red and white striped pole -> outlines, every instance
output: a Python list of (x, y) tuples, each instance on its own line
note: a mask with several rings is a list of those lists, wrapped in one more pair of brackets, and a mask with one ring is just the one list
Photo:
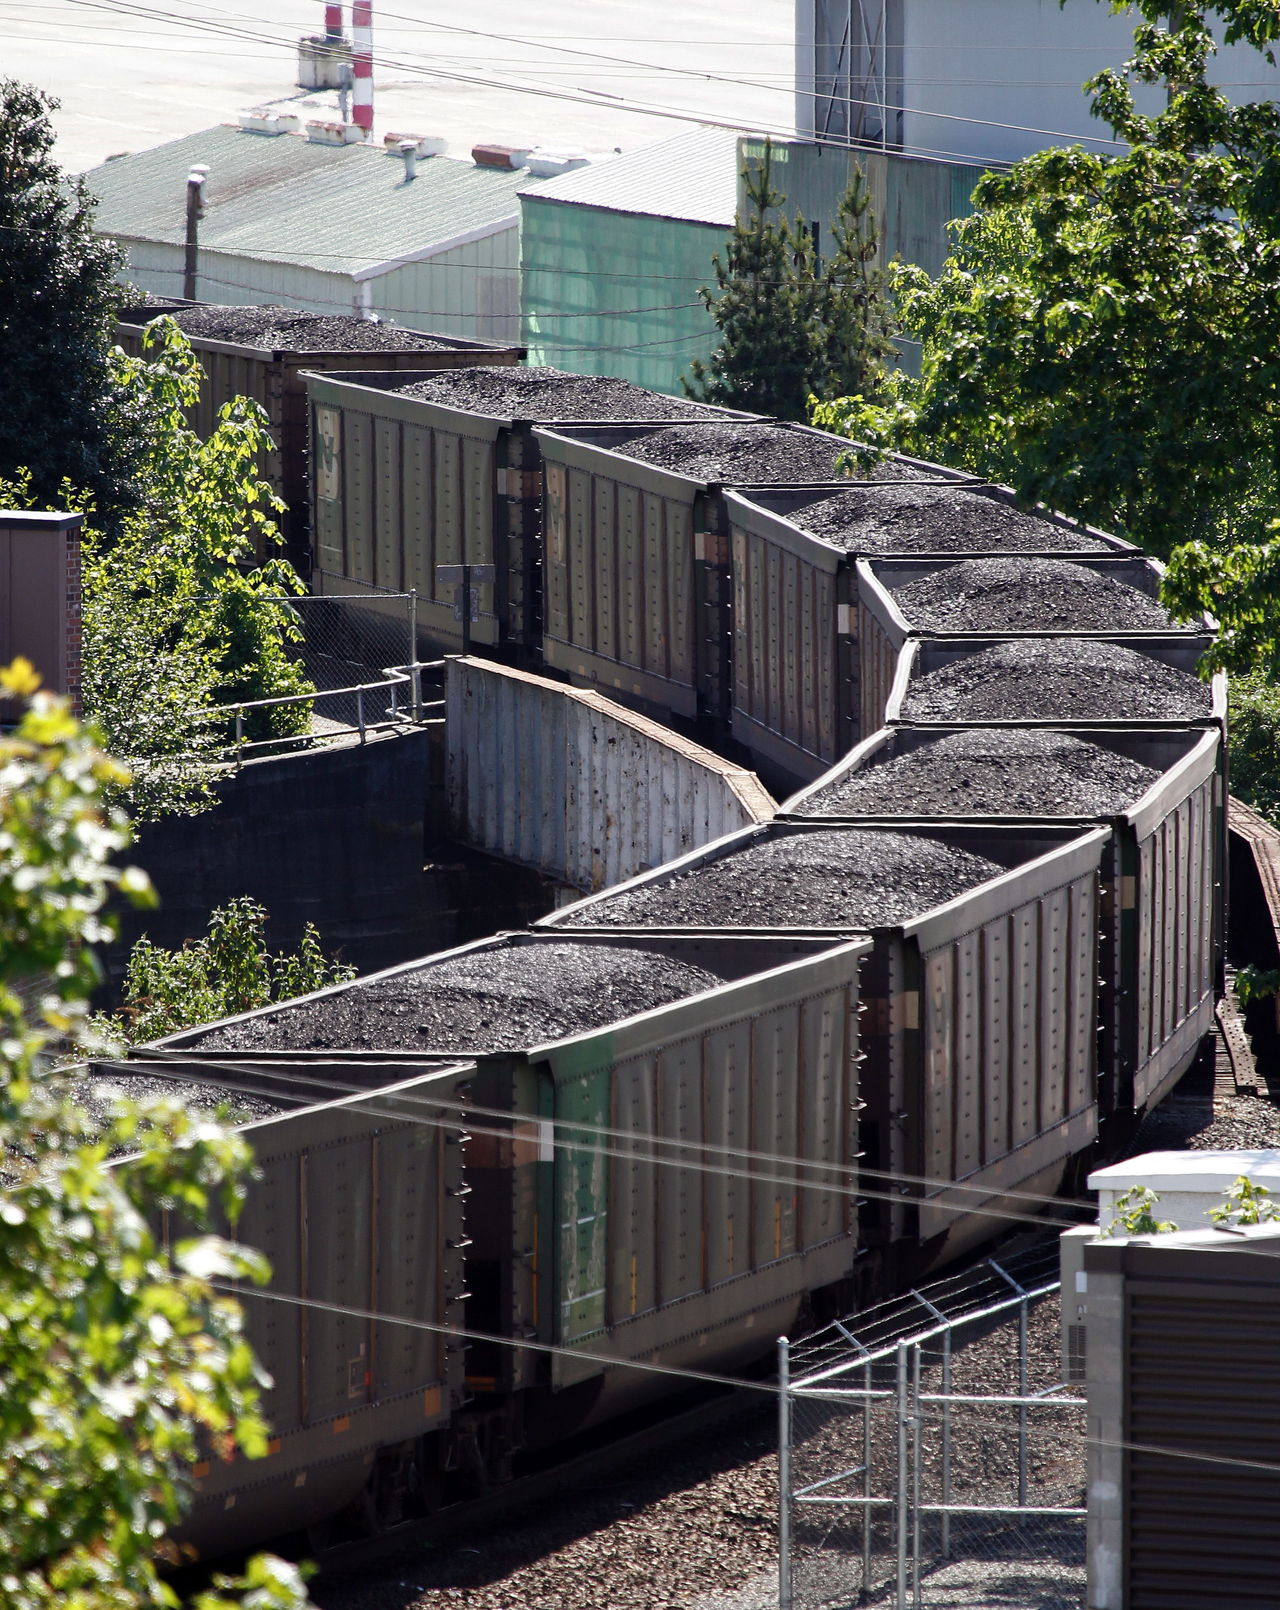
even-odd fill
[(353, 65), (353, 97), (352, 120), (361, 130), (366, 142), (372, 138), (373, 112), (372, 0), (353, 0), (352, 9)]
[(341, 41), (343, 32), (343, 9), (342, 4), (326, 3), (325, 8), (325, 38), (327, 43), (334, 44)]

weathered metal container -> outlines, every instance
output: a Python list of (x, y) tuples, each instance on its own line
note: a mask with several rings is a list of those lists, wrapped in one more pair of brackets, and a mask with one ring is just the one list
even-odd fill
[[(902, 1277), (996, 1233), (1002, 1201), (1016, 1217), (1026, 1209), (1016, 1192), (1055, 1190), (1071, 1161), (1092, 1143), (1098, 1128), (1097, 935), (1108, 829), (988, 824), (971, 826), (895, 822), (881, 824), (983, 855), (1009, 869), (1005, 874), (907, 922), (872, 929), (873, 952), (862, 966), (863, 1044), (861, 1146), (865, 1160), (860, 1187), (868, 1202), (860, 1233)], [(679, 878), (774, 835), (813, 832), (815, 824), (790, 822), (742, 831), (613, 889), (566, 907), (537, 925), (563, 936), (622, 931), (608, 924), (608, 905), (626, 891)], [(777, 929), (834, 937), (845, 929)], [(750, 932), (728, 922), (721, 931)]]
[[(1226, 839), (1226, 755), (1222, 732), (1217, 726), (1180, 732), (1136, 726), (1072, 729), (1072, 735), (1143, 763), (1163, 774), (1128, 810), (1095, 818), (1076, 812), (1017, 820), (1037, 827), (1101, 820), (1112, 832), (1104, 859), (1100, 917), (1103, 1033), (1099, 1059), (1103, 1112), (1133, 1114), (1158, 1102), (1189, 1067), (1213, 1023), (1214, 1004), (1221, 991), (1225, 943)], [(928, 747), (954, 729), (902, 727), (883, 729), (863, 742), (841, 764), (784, 804), (780, 820), (802, 820), (830, 825), (885, 819), (823, 809), (822, 793), (843, 778)], [(954, 816), (930, 821), (978, 822), (992, 819)]]
[[(857, 560), (858, 632), (860, 678), (861, 732), (870, 733), (882, 724), (897, 672), (902, 648), (910, 638), (926, 638), (935, 643), (964, 642), (986, 646), (993, 642), (1033, 638), (1069, 638), (1122, 643), (1125, 647), (1162, 639), (1192, 645), (1198, 654), (1214, 639), (1214, 626), (1206, 618), (1184, 627), (1130, 632), (1119, 630), (1092, 632), (1067, 627), (1060, 630), (965, 632), (950, 633), (911, 624), (898, 606), (893, 592), (912, 581), (966, 561), (954, 558), (926, 559)], [(1162, 567), (1148, 558), (1099, 558), (1092, 556), (1069, 561), (1074, 565), (1103, 574), (1152, 598), (1158, 598)]]
[[(999, 726), (1052, 728), (1073, 731), (1079, 728), (1125, 731), (1135, 726), (1180, 731), (1214, 724), (1225, 726), (1227, 711), (1227, 680), (1224, 674), (1215, 674), (1210, 685), (1210, 710), (1204, 715), (1190, 719), (1180, 716), (1162, 720), (1144, 718), (1137, 724), (1132, 719), (1069, 721), (1058, 718), (1030, 719), (1014, 715), (1006, 721), (927, 721), (902, 714), (909, 689), (914, 680), (990, 647), (994, 641), (1008, 641), (1008, 633), (998, 638), (972, 636), (948, 638), (928, 637), (907, 639), (887, 680), (877, 671), (878, 682), (884, 689), (885, 703), (875, 717), (875, 729), (883, 725), (908, 725), (925, 730)], [(1106, 635), (1093, 640), (1118, 644), (1194, 677), (1205, 643), (1198, 637), (1180, 637), (1170, 634)], [(865, 705), (870, 720), (873, 702)]]
[[(191, 425), (202, 438), (210, 434), (222, 406), (237, 396), (250, 397), (265, 409), (276, 450), (266, 454), (259, 471), (288, 507), (282, 523), (290, 557), (305, 575), (310, 569), (312, 544), (307, 480), (308, 412), (304, 371), (344, 371), (368, 369), (374, 360), (381, 370), (435, 371), (444, 368), (517, 363), (525, 349), (450, 336), (432, 338), (448, 342), (447, 348), (406, 348), (402, 351), (269, 349), (192, 335), (190, 342), (207, 375)], [(146, 306), (121, 310), (115, 336), (128, 353), (142, 355), (144, 326), (167, 309)], [(355, 445), (364, 462), (347, 459), (357, 479), (371, 480), (375, 474), (370, 442)], [(407, 339), (420, 336), (421, 332), (405, 331)]]
[[(793, 517), (811, 505), (851, 487), (847, 482), (805, 487), (757, 487), (725, 491), (724, 500), (731, 533), (733, 592), (731, 623), (732, 698), (729, 730), (760, 763), (794, 782), (808, 780), (848, 751), (860, 736), (858, 547), (838, 545), (801, 529)], [(973, 484), (965, 489), (1000, 504), (1014, 504), (1013, 494), (1004, 489)], [(1138, 551), (1117, 538), (1084, 527), (1090, 539), (1106, 542), (1117, 554)], [(1061, 516), (1037, 511), (1049, 527), (1074, 531), (1081, 528)], [(1003, 551), (994, 543), (965, 557), (995, 556)], [(874, 502), (878, 482), (864, 485), (868, 500)], [(1053, 558), (1074, 557), (1066, 551), (1053, 550)]]
[[(547, 663), (581, 680), (641, 701), (655, 710), (724, 722), (730, 709), (730, 535), (723, 486), (628, 457), (626, 446), (666, 426), (646, 424), (581, 426), (536, 432), (545, 463), (543, 652)], [(800, 425), (786, 425), (799, 436), (848, 443)], [(929, 472), (946, 479), (951, 473), (929, 465)]]
[[(1087, 1289), (1088, 1505), (1088, 1604), (1100, 1610), (1261, 1610), (1273, 1602), (1280, 1555), (1274, 1519), (1280, 1500), (1280, 1474), (1275, 1457), (1280, 1419), (1273, 1344), (1280, 1323), (1279, 1240), (1276, 1224), (1260, 1223), (1225, 1233), (1219, 1228), (1085, 1241), (1082, 1285)], [(1243, 1152), (1242, 1173), (1259, 1154)]]
[[(778, 1327), (793, 1323), (805, 1293), (849, 1275), (856, 1248), (858, 974), (866, 943), (796, 935), (620, 938), (545, 933), (499, 936), (219, 1024), (224, 1045), (228, 1030), (455, 958), (571, 941), (612, 947), (637, 945), (701, 966), (727, 982), (707, 991), (553, 1043), (475, 1057), (440, 1045), (411, 1057), (417, 1063), (468, 1061), (474, 1068), (467, 1118), (467, 1329), (571, 1350), (552, 1354), (472, 1340), (467, 1359), (467, 1386), (480, 1394), (581, 1392), (558, 1400), (553, 1412), (558, 1436), (652, 1391), (656, 1377), (624, 1368), (627, 1359), (712, 1369), (739, 1365), (769, 1349)], [(252, 1052), (236, 1055), (236, 1066), (305, 1074), (366, 1064), (368, 1078), (404, 1053)], [(208, 1028), (179, 1038), (197, 1047)]]
[(486, 415), (399, 393), (397, 389), (444, 365), (403, 365), (395, 372), (364, 371), (339, 378), (307, 376), (313, 468), (311, 491), (317, 567), (328, 590), (339, 590), (347, 580), (394, 590), (417, 588), (423, 632), (439, 646), (454, 651), (462, 644), (462, 627), (455, 610), (456, 583), (438, 578), (439, 564), (493, 565), (494, 580), (477, 584), (469, 637), (478, 644), (511, 646), (535, 654), (540, 647), (542, 603), (542, 461), (533, 421), (510, 415)]
[(451, 658), (446, 665), (446, 783), (450, 816), (460, 839), (585, 891), (598, 890), (737, 829), (772, 818), (777, 806), (755, 775), (592, 690), (582, 690), (483, 660)]
[[(381, 1448), (427, 1438), (448, 1428), (463, 1394), (464, 1345), (441, 1328), (459, 1322), (464, 1296), (463, 1161), (456, 1120), (471, 1066), (459, 1063), (430, 1072), (386, 1059), (373, 1074), (331, 1055), (304, 1080), (244, 1058), (184, 1052), (185, 1034), (161, 1043), (169, 1052), (163, 1067), (146, 1066), (148, 1074), (227, 1087), (230, 1103), (243, 1088), (279, 1100), (288, 1111), (239, 1126), (257, 1165), (234, 1237), (268, 1256), (273, 1273), (266, 1287), (241, 1286), (249, 1339), (273, 1382), (262, 1398), (272, 1437), (265, 1459), (209, 1457), (195, 1466), (195, 1503), (180, 1535), (208, 1558), (324, 1521), (357, 1497), (369, 1480)], [(158, 1053), (143, 1047), (121, 1072), (139, 1071)], [(369, 1318), (376, 1310), (407, 1320), (407, 1325)], [(373, 1093), (334, 1094), (377, 1084)]]

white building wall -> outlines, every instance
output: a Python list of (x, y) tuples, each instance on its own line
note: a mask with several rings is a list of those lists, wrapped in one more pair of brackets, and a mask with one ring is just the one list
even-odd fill
[[(875, 139), (883, 125), (888, 146), (920, 155), (1005, 164), (1051, 144), (1082, 143), (1096, 151), (1115, 150), (1104, 126), (1091, 117), (1082, 84), (1106, 66), (1118, 66), (1132, 54), (1135, 17), (1114, 14), (1098, 0), (948, 0), (797, 0), (797, 127), (803, 134), (846, 128)], [(1280, 95), (1280, 73), (1247, 45), (1219, 51), (1213, 76), (1237, 102)], [(845, 107), (823, 107), (823, 72), (836, 76), (835, 97), (845, 97)], [(1159, 91), (1150, 91), (1147, 107), (1158, 110)]]
[[(348, 275), (330, 274), (295, 265), (265, 262), (212, 251), (200, 251), (197, 262), (196, 299), (221, 304), (278, 305), (326, 314), (350, 313), (355, 310), (356, 285)], [(179, 296), (183, 295), (184, 249), (178, 245), (122, 240), (129, 256), (128, 279), (140, 289), (158, 295)]]
[(420, 330), (477, 339), (518, 342), (520, 333), (519, 259), (518, 232), (514, 222), (512, 226), (423, 261), (409, 264), (366, 282), (372, 307), (380, 315)]

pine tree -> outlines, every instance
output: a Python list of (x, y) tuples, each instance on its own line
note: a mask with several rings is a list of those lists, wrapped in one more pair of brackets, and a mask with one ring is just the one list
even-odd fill
[(743, 175), (748, 211), (735, 223), (724, 258), (713, 257), (716, 287), (701, 287), (699, 294), (719, 328), (721, 342), (708, 361), (694, 360), (685, 391), (701, 400), (794, 420), (808, 419), (810, 395), (875, 394), (892, 356), (891, 325), (883, 271), (873, 267), (878, 240), (864, 177), (856, 165), (833, 231), (835, 248), (825, 265), (819, 263), (809, 231), (799, 214), (793, 222), (783, 213), (786, 197), (773, 183), (774, 148), (766, 141), (761, 159), (747, 164)]
[(848, 188), (841, 201), (833, 231), (835, 250), (820, 271), (818, 310), (819, 362), (811, 390), (821, 398), (856, 395), (872, 398), (881, 388), (885, 374), (895, 359), (886, 271), (874, 266), (878, 248), (878, 232), (863, 171), (855, 163)]
[(685, 393), (697, 399), (789, 419), (805, 419), (812, 376), (818, 295), (811, 239), (801, 220), (791, 223), (781, 211), (786, 197), (773, 186), (774, 149), (768, 141), (758, 162), (748, 162), (743, 174), (748, 209), (745, 218), (740, 215), (729, 238), (723, 261), (719, 253), (711, 259), (717, 287), (702, 287), (698, 292), (720, 331), (720, 343), (708, 361), (694, 360)]
[(92, 203), (80, 181), (71, 182), (50, 155), (55, 138), (49, 115), (59, 104), (34, 87), (7, 78), (0, 81), (0, 286), (0, 368), (8, 406), (0, 410), (0, 476), (11, 477), (22, 467), (30, 471), (32, 492), (42, 500), (55, 496), (64, 480), (88, 491), (107, 520), (121, 499), (127, 449), (116, 421), (108, 363), (112, 319), (122, 293), (114, 278), (125, 259), (117, 246), (93, 234)]

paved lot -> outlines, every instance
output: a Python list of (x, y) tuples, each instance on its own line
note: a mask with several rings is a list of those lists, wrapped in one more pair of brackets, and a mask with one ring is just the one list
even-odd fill
[[(391, 0), (386, 9), (375, 3), (376, 128), (442, 134), (456, 155), (482, 139), (599, 152), (651, 143), (690, 125), (626, 109), (550, 98), (536, 90), (582, 92), (755, 127), (786, 130), (792, 119), (792, 0), (750, 0), (733, 8), (707, 0), (486, 0), (475, 8), (450, 7), (421, 0)], [(290, 97), (305, 116), (335, 116), (335, 96), (302, 96), (294, 85), (297, 37), (323, 30), (320, 0), (275, 0), (269, 5), (201, 4), (194, 0), (44, 0), (36, 7), (0, 0), (5, 26), (5, 71), (51, 91), (64, 103), (56, 118), (59, 158), (73, 172), (95, 165), (113, 153), (143, 149), (220, 121), (232, 121), (239, 109)], [(520, 89), (433, 77), (433, 71), (518, 84)]]

